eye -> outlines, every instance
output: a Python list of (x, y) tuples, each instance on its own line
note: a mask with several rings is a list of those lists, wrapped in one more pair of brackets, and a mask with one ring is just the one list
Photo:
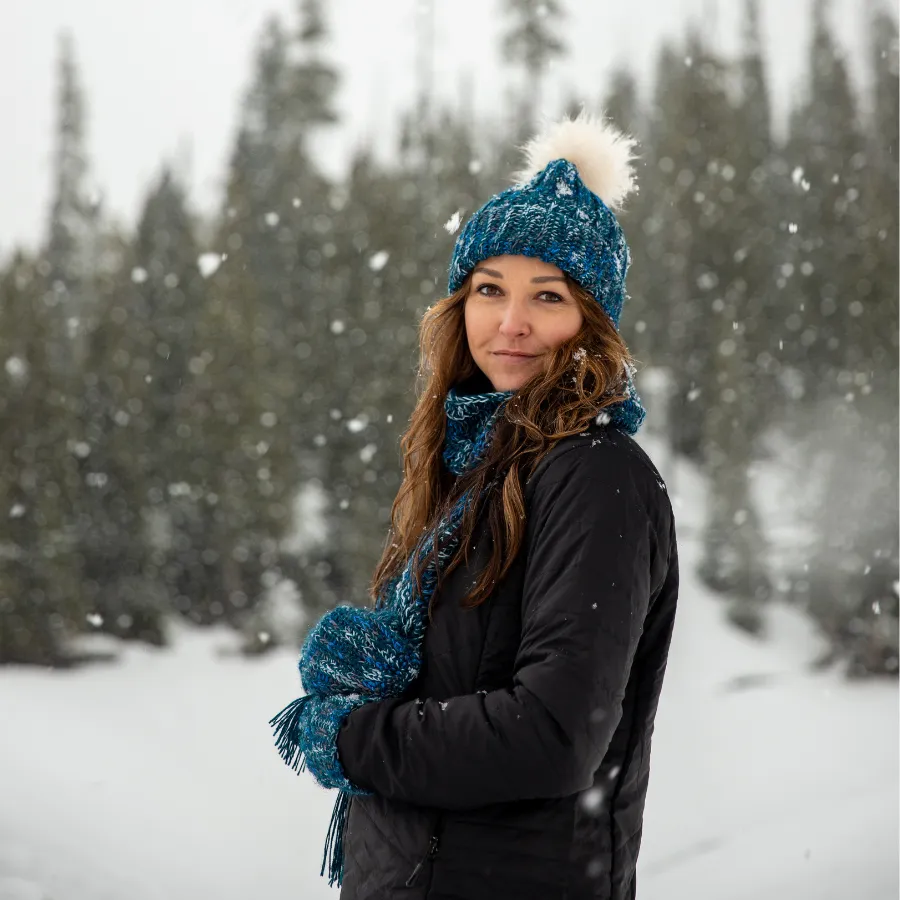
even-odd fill
[(484, 283), (476, 287), (474, 292), (483, 296), (489, 297), (490, 296), (495, 296), (502, 292), (496, 285), (489, 283)]
[(558, 294), (550, 291), (545, 291), (538, 294), (538, 297), (552, 304), (561, 303), (565, 302), (565, 298)]

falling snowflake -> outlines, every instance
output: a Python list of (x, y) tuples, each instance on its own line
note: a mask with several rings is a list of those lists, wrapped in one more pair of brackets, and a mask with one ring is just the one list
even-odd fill
[(456, 210), (444, 225), (444, 229), (450, 234), (455, 234), (458, 230), (460, 226), (462, 214), (462, 210)]
[(280, 221), (280, 217), (278, 213), (273, 211), (265, 213), (265, 221), (268, 226), (273, 228), (277, 226)]
[(381, 271), (388, 261), (390, 254), (386, 251), (378, 251), (370, 257), (368, 264), (370, 269), (375, 272)]
[(799, 187), (804, 191), (809, 191), (810, 187), (810, 183), (804, 176), (804, 168), (798, 165), (792, 172), (791, 176), (793, 184)]
[(582, 794), (581, 799), (581, 806), (590, 814), (595, 814), (600, 811), (604, 800), (604, 793), (602, 789), (598, 787), (593, 787)]
[(11, 356), (6, 360), (5, 367), (8, 374), (15, 379), (22, 379), (27, 373), (28, 365), (21, 357), (15, 356)]
[(213, 252), (208, 252), (200, 255), (197, 260), (198, 268), (202, 277), (207, 278), (214, 274), (220, 266), (223, 259), (221, 254)]
[(377, 450), (377, 445), (372, 443), (368, 444), (360, 450), (359, 455), (362, 462), (368, 464), (373, 458)]
[(91, 625), (98, 628), (102, 625), (104, 620), (102, 615), (98, 613), (88, 613), (85, 617), (87, 622)]
[(11, 508), (9, 514), (9, 518), (19, 518), (23, 516), (25, 512), (25, 506), (20, 503), (15, 503)]
[(147, 270), (140, 266), (132, 268), (131, 279), (133, 283), (140, 284), (146, 282), (148, 275)]
[(342, 334), (345, 330), (345, 323), (341, 320), (335, 320), (331, 322), (330, 329), (333, 334)]

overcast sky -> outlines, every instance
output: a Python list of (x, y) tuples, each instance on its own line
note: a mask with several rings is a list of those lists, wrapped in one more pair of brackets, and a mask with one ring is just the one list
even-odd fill
[[(0, 254), (16, 243), (32, 244), (43, 238), (50, 185), (55, 109), (55, 67), (58, 32), (68, 28), (73, 35), (88, 107), (87, 142), (93, 182), (103, 192), (107, 209), (124, 222), (132, 224), (148, 185), (163, 160), (177, 157), (188, 174), (193, 206), (202, 212), (214, 208), (219, 196), (240, 98), (250, 74), (254, 43), (267, 14), (292, 14), (296, 0), (31, 0), (3, 4), (0, 29), (7, 36), (0, 62), (0, 119), (6, 132), (0, 144)], [(385, 150), (394, 113), (410, 101), (415, 70), (414, 34), (424, 0), (330, 0), (325, 4), (332, 33), (329, 54), (344, 74), (339, 103), (344, 124), (327, 140), (327, 166), (337, 175), (354, 143), (374, 140)], [(571, 50), (554, 75), (592, 103), (602, 94), (608, 73), (619, 64), (631, 62), (645, 92), (650, 87), (654, 54), (661, 39), (681, 34), (690, 17), (700, 18), (717, 44), (730, 53), (737, 47), (740, 0), (562, 0), (569, 13), (565, 36)], [(501, 0), (435, 0), (435, 85), (441, 96), (458, 97), (464, 71), (473, 76), (478, 113), (486, 119), (501, 111), (507, 86), (499, 73), (497, 32)], [(810, 38), (810, 0), (763, 0), (767, 60), (773, 84), (776, 121), (782, 123), (791, 98), (800, 90)], [(833, 23), (848, 54), (857, 86), (865, 82), (863, 9), (871, 0), (832, 0)]]

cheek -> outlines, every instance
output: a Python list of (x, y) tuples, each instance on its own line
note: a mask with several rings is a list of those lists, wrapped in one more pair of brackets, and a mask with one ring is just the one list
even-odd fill
[(583, 325), (583, 316), (580, 309), (571, 309), (564, 315), (556, 316), (546, 321), (544, 340), (548, 346), (555, 347), (577, 335)]
[(467, 339), (470, 345), (477, 346), (483, 342), (488, 325), (487, 324), (483, 309), (479, 309), (477, 305), (467, 302), (464, 311), (464, 320)]

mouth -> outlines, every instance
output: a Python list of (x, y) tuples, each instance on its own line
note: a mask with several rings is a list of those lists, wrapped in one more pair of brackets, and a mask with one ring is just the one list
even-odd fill
[(517, 359), (526, 360), (536, 358), (536, 354), (530, 354), (519, 351), (506, 351), (503, 350), (499, 351), (493, 351), (493, 354), (499, 356), (512, 359)]

